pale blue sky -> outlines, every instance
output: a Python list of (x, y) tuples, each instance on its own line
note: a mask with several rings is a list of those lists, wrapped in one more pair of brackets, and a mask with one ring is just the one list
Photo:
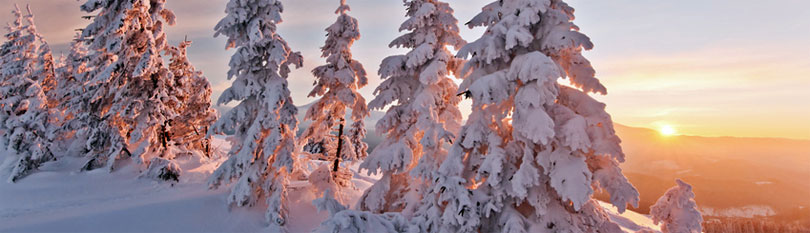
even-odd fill
[[(595, 49), (585, 53), (596, 69), (598, 76), (607, 87), (610, 95), (598, 98), (606, 103), (616, 122), (650, 128), (672, 125), (681, 133), (711, 136), (740, 136), (810, 138), (810, 78), (810, 1), (796, 0), (770, 1), (736, 0), (709, 1), (703, 0), (660, 1), (614, 0), (610, 1), (572, 0), (568, 3), (576, 9), (576, 24), (597, 44)], [(225, 75), (231, 51), (224, 51), (224, 39), (212, 37), (214, 24), (222, 17), (226, 0), (168, 0), (168, 6), (178, 15), (178, 25), (167, 30), (173, 44), (187, 36), (195, 42), (189, 50), (191, 61), (206, 74), (215, 88), (215, 98), (229, 85)], [(314, 79), (308, 71), (322, 63), (318, 49), (323, 43), (325, 33), (323, 29), (335, 20), (334, 10), (339, 0), (287, 0), (281, 32), (293, 48), (301, 51), (305, 57), (305, 67), (294, 72), (290, 80), (294, 101), (299, 105), (313, 101), (306, 96)], [(380, 83), (375, 71), (383, 57), (404, 51), (387, 48), (387, 44), (398, 35), (397, 28), (404, 18), (404, 10), (400, 0), (347, 0), (354, 10), (350, 13), (359, 20), (362, 37), (353, 48), (355, 57), (363, 63), (370, 74), (370, 85), (360, 91), (370, 100), (374, 89)], [(10, 21), (13, 2), (23, 5), (30, 3), (37, 17), (38, 28), (58, 51), (64, 51), (75, 29), (84, 27), (88, 22), (80, 19), (79, 2), (74, 0), (0, 0), (0, 21)], [(466, 22), (489, 0), (449, 0), (461, 23)], [(469, 41), (474, 40), (482, 31), (462, 28), (462, 35)]]

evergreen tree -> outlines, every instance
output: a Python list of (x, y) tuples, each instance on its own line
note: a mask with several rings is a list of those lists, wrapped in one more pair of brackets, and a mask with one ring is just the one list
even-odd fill
[[(49, 45), (42, 35), (36, 33), (38, 42), (39, 40), (38, 53), (37, 58), (39, 67), (34, 75), (36, 76), (47, 98), (47, 108), (52, 109), (56, 108), (60, 101), (54, 94), (56, 91), (57, 85), (56, 69), (58, 68)], [(30, 21), (33, 26), (33, 16), (31, 16)], [(52, 112), (57, 116), (62, 112)], [(29, 8), (29, 15), (31, 14)]]
[(87, 135), (85, 151), (91, 158), (84, 167), (85, 171), (105, 166), (111, 171), (116, 160), (123, 156), (131, 156), (139, 163), (150, 161), (148, 157), (159, 156), (171, 157), (167, 152), (165, 140), (169, 130), (165, 126), (175, 115), (180, 102), (170, 94), (175, 84), (171, 73), (165, 65), (161, 53), (168, 48), (164, 28), (165, 24), (171, 25), (175, 22), (174, 14), (169, 10), (164, 8), (165, 0), (130, 1), (124, 0), (88, 0), (80, 8), (88, 13), (99, 11), (92, 21), (82, 32), (81, 40), (87, 42), (92, 58), (87, 65), (88, 70), (82, 95), (70, 98), (72, 108), (69, 113), (75, 117), (69, 126), (83, 135)]
[(187, 150), (200, 151), (210, 157), (210, 138), (206, 136), (209, 126), (213, 124), (217, 118), (217, 114), (215, 109), (211, 108), (211, 95), (212, 91), (208, 79), (190, 63), (187, 56), (186, 49), (191, 43), (191, 41), (183, 41), (176, 47), (171, 47), (167, 50), (167, 54), (171, 56), (170, 61), (169, 68), (175, 79), (176, 87), (173, 93), (180, 103), (180, 108), (175, 111), (179, 114), (171, 121), (172, 135), (167, 135), (173, 142)]
[(8, 182), (14, 182), (39, 168), (43, 163), (57, 159), (50, 150), (51, 136), (50, 113), (48, 107), (43, 85), (53, 78), (52, 74), (53, 62), (47, 63), (46, 58), (40, 57), (38, 51), (46, 51), (49, 56), (50, 52), (41, 36), (37, 33), (33, 16), (29, 7), (26, 15), (16, 6), (12, 12), (16, 18), (14, 22), (8, 26), (9, 31), (5, 36), (7, 40), (0, 48), (0, 103), (0, 129), (3, 133), (3, 144), (11, 154), (5, 158), (11, 160), (11, 172), (8, 178)]
[[(692, 190), (692, 186), (679, 179), (676, 179), (677, 186), (670, 188), (664, 195), (659, 198), (655, 204), (650, 207), (650, 214), (654, 224), (663, 223), (661, 227), (662, 232), (667, 233), (699, 233), (703, 231), (701, 225), (703, 219), (694, 200), (695, 195)], [(749, 233), (754, 231), (745, 231)]]
[(87, 64), (88, 58), (87, 53), (87, 49), (85, 45), (80, 39), (80, 35), (76, 35), (76, 37), (71, 43), (71, 49), (67, 57), (63, 57), (62, 64), (55, 70), (56, 76), (56, 88), (50, 94), (51, 99), (57, 100), (56, 110), (63, 111), (62, 122), (68, 122), (74, 117), (70, 114), (70, 99), (76, 96), (82, 95), (83, 89), (84, 79), (82, 75), (88, 73)]
[[(574, 10), (561, 0), (499, 0), (488, 5), (467, 24), (471, 26), (488, 26), (481, 38), (464, 46), (457, 56), (470, 58), (463, 71), (465, 79), (458, 90), (473, 100), (472, 112), (438, 171), (433, 191), (440, 210), (430, 213), (429, 219), (440, 218), (440, 224), (422, 227), (424, 231), (438, 232), (620, 232), (618, 225), (610, 221), (607, 215), (591, 196), (594, 187), (606, 190), (611, 195), (611, 203), (623, 212), (627, 204), (637, 205), (638, 193), (622, 174), (618, 164), (625, 160), (610, 117), (604, 110), (605, 105), (591, 98), (588, 93), (606, 94), (606, 88), (596, 79), (594, 70), (580, 52), (593, 47), (589, 38), (578, 31), (578, 27), (572, 23)], [(567, 78), (573, 87), (558, 84), (559, 78)]]
[(234, 180), (228, 200), (229, 205), (250, 206), (262, 199), (269, 205), (265, 216), (273, 230), (284, 231), (287, 218), (287, 186), (289, 182), (289, 174), (301, 169), (296, 156), (295, 133), (297, 129), (296, 108), (292, 101), (286, 78), (290, 72), (290, 65), (301, 67), (303, 59), (299, 52), (294, 52), (277, 32), (277, 24), (281, 23), (282, 3), (278, 0), (230, 0), (226, 8), (227, 15), (215, 26), (216, 34), (227, 36), (227, 48), (237, 48), (231, 59), (228, 76), (235, 79), (231, 87), (224, 91), (217, 104), (239, 101), (238, 105), (223, 115), (211, 128), (210, 133), (235, 132), (235, 143), (229, 153), (229, 157), (212, 175), (209, 182), (212, 189)]
[[(357, 20), (347, 14), (350, 9), (345, 0), (341, 0), (340, 5), (335, 12), (339, 15), (334, 23), (325, 29), (327, 33), (327, 38), (323, 47), (321, 47), (322, 55), (328, 63), (311, 70), (316, 79), (313, 90), (309, 93), (309, 97), (321, 97), (308, 110), (304, 119), (313, 121), (304, 132), (298, 142), (304, 145), (310, 142), (322, 144), (325, 150), (321, 155), (313, 158), (330, 161), (335, 161), (332, 176), (318, 177), (328, 179), (337, 179), (330, 183), (339, 183), (348, 185), (352, 175), (342, 176), (334, 172), (347, 173), (351, 172), (339, 170), (339, 161), (344, 160), (354, 161), (366, 158), (368, 145), (363, 141), (366, 133), (364, 119), (369, 113), (365, 98), (356, 90), (367, 85), (366, 71), (360, 62), (353, 59), (350, 47), (360, 36)], [(348, 135), (339, 134), (340, 140), (335, 140), (331, 132), (335, 126), (340, 125), (339, 131), (343, 129), (347, 108), (351, 109), (351, 124)], [(339, 185), (331, 188), (340, 195)], [(311, 179), (314, 184), (323, 184), (324, 182)], [(341, 147), (340, 153), (336, 150)], [(338, 142), (343, 144), (338, 146)]]
[[(379, 109), (392, 105), (377, 125), (377, 132), (386, 132), (386, 138), (371, 154), (361, 167), (372, 173), (382, 172), (383, 177), (364, 193), (359, 202), (359, 209), (377, 213), (392, 212), (401, 212), (408, 217), (415, 215), (419, 216), (417, 221), (422, 223), (435, 221), (424, 214), (429, 211), (435, 211), (435, 199), (421, 199), (431, 191), (430, 187), (433, 180), (433, 175), (447, 154), (445, 142), (452, 142), (460, 126), (461, 114), (457, 106), (461, 99), (456, 94), (457, 86), (448, 76), (458, 71), (463, 66), (463, 60), (455, 57), (447, 48), (448, 44), (458, 49), (467, 43), (460, 37), (457, 21), (449, 4), (435, 0), (412, 0), (405, 2), (408, 18), (398, 29), (408, 32), (392, 41), (389, 46), (407, 48), (411, 49), (407, 54), (385, 57), (379, 71), (381, 77), (385, 81), (375, 90), (376, 98), (370, 102), (370, 108)], [(419, 209), (420, 202), (425, 202), (423, 208)]]
[(84, 86), (89, 69), (87, 65), (89, 58), (87, 48), (85, 44), (81, 39), (81, 34), (77, 34), (71, 44), (71, 49), (67, 57), (62, 56), (61, 64), (56, 70), (57, 88), (50, 93), (50, 97), (57, 100), (57, 106), (52, 110), (57, 112), (58, 119), (57, 120), (59, 127), (56, 127), (54, 145), (66, 149), (72, 154), (78, 152), (85, 151), (87, 137), (86, 133), (90, 129), (77, 127), (81, 122), (75, 120), (78, 112), (82, 110), (83, 104), (80, 100), (86, 89)]

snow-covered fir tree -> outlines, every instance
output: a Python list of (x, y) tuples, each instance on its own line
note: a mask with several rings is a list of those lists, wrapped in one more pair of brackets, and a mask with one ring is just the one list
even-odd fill
[[(595, 188), (605, 190), (610, 196), (610, 202), (623, 212), (628, 204), (637, 205), (639, 192), (626, 180), (618, 165), (624, 158), (610, 115), (605, 112), (605, 105), (591, 98), (588, 93), (606, 94), (606, 89), (595, 77), (595, 71), (581, 53), (594, 45), (572, 22), (574, 9), (561, 0), (499, 0), (488, 5), (467, 24), (471, 26), (488, 26), (483, 36), (460, 49), (458, 56), (470, 58), (463, 71), (465, 78), (458, 91), (473, 100), (472, 112), (438, 171), (433, 190), (439, 210), (428, 213), (428, 219), (439, 219), (421, 227), (421, 231), (437, 232), (620, 232), (618, 225), (610, 221), (606, 213), (592, 197)], [(572, 87), (559, 84), (559, 78), (567, 78)]]
[(297, 109), (291, 99), (287, 79), (291, 65), (301, 67), (303, 59), (299, 52), (293, 52), (286, 42), (277, 32), (277, 24), (281, 23), (282, 3), (278, 0), (230, 0), (225, 10), (227, 14), (215, 27), (216, 35), (223, 35), (227, 37), (227, 48), (237, 48), (231, 59), (228, 77), (234, 79), (232, 86), (225, 90), (218, 100), (218, 104), (240, 101), (238, 105), (223, 115), (211, 128), (210, 133), (234, 132), (234, 143), (227, 159), (212, 175), (209, 182), (211, 187), (215, 188), (235, 180), (228, 198), (229, 205), (251, 206), (264, 199), (268, 206), (265, 217), (273, 230), (284, 231), (287, 220), (287, 190), (290, 174), (300, 170), (296, 152), (295, 134), (298, 123), (296, 117)]
[(183, 41), (176, 47), (172, 46), (167, 50), (167, 54), (171, 56), (169, 65), (169, 69), (173, 74), (176, 84), (172, 94), (177, 98), (180, 103), (180, 108), (176, 110), (178, 114), (171, 122), (172, 135), (168, 135), (174, 143), (188, 151), (193, 150), (203, 152), (206, 156), (210, 156), (210, 138), (206, 136), (209, 126), (213, 124), (217, 118), (217, 114), (215, 109), (211, 108), (211, 95), (212, 91), (208, 79), (192, 65), (187, 56), (187, 48), (191, 43), (191, 41)]
[[(57, 84), (56, 69), (58, 68), (51, 49), (48, 43), (40, 34), (36, 34), (39, 42), (38, 51), (38, 65), (40, 66), (35, 74), (40, 84), (47, 99), (47, 107), (50, 109), (56, 108), (61, 100), (52, 94), (56, 92)], [(33, 25), (33, 17), (30, 18), (31, 25)], [(58, 116), (62, 112), (53, 112)], [(29, 13), (30, 15), (30, 8)]]
[(662, 223), (661, 228), (662, 232), (667, 233), (697, 233), (702, 232), (702, 225), (703, 219), (700, 213), (697, 209), (697, 205), (694, 199), (695, 195), (692, 190), (692, 186), (682, 180), (676, 179), (677, 186), (673, 187), (666, 191), (664, 195), (659, 198), (655, 204), (650, 207), (650, 215), (655, 225), (656, 224)]
[(6, 41), (0, 48), (0, 94), (0, 129), (3, 133), (3, 139), (2, 143), (10, 153), (5, 159), (12, 161), (2, 162), (11, 166), (8, 181), (14, 182), (36, 170), (44, 163), (56, 159), (50, 149), (52, 128), (50, 124), (50, 113), (43, 83), (53, 79), (53, 61), (51, 56), (50, 63), (40, 56), (39, 51), (47, 51), (42, 53), (50, 56), (50, 51), (41, 36), (37, 33), (33, 16), (29, 7), (25, 15), (15, 4), (15, 8), (12, 12), (16, 18), (14, 22), (8, 25), (9, 32), (5, 35)]
[(87, 62), (88, 72), (84, 81), (83, 94), (70, 98), (72, 108), (69, 113), (76, 117), (68, 125), (87, 137), (85, 151), (90, 158), (84, 168), (86, 170), (104, 167), (112, 170), (115, 162), (119, 157), (132, 156), (136, 162), (149, 162), (149, 157), (160, 156), (168, 156), (165, 141), (169, 132), (168, 121), (176, 115), (175, 111), (180, 103), (171, 93), (174, 85), (172, 74), (165, 65), (161, 53), (168, 48), (163, 26), (174, 24), (175, 18), (173, 13), (165, 8), (165, 0), (130, 1), (126, 0), (87, 0), (81, 7), (82, 11), (89, 13), (98, 12), (93, 18), (93, 22), (82, 30), (81, 40), (87, 42), (92, 59)]
[(55, 70), (56, 76), (56, 88), (48, 94), (50, 98), (56, 100), (56, 107), (54, 110), (63, 112), (61, 122), (67, 122), (74, 118), (68, 111), (70, 99), (83, 93), (83, 89), (84, 79), (82, 75), (87, 74), (87, 64), (88, 58), (86, 45), (79, 39), (81, 35), (77, 35), (75, 39), (71, 43), (71, 48), (67, 56), (63, 56), (60, 66)]
[[(316, 77), (315, 85), (308, 97), (320, 97), (307, 111), (304, 120), (310, 120), (311, 124), (303, 133), (299, 139), (299, 145), (305, 145), (311, 143), (322, 145), (325, 150), (320, 153), (309, 156), (313, 159), (335, 161), (333, 166), (344, 160), (354, 161), (366, 158), (368, 145), (363, 141), (366, 133), (364, 119), (369, 113), (366, 101), (357, 90), (368, 84), (365, 70), (360, 62), (352, 58), (351, 46), (360, 36), (358, 21), (347, 13), (350, 9), (345, 0), (340, 0), (340, 4), (335, 12), (338, 16), (336, 21), (325, 29), (327, 36), (324, 46), (321, 47), (322, 57), (326, 58), (327, 64), (319, 66), (312, 70), (312, 74)], [(342, 138), (338, 140), (332, 133), (336, 126), (340, 126), (338, 130), (343, 130), (347, 108), (351, 110), (351, 123), (348, 134), (338, 133)], [(332, 179), (331, 183), (349, 184), (348, 180), (338, 180), (342, 177), (352, 178), (349, 176), (341, 176), (339, 167), (330, 169), (338, 172), (331, 176), (323, 176), (319, 178)], [(339, 196), (342, 192), (338, 189), (339, 185), (334, 187), (333, 191)], [(324, 182), (311, 179), (315, 185)]]
[[(453, 10), (447, 3), (435, 0), (411, 0), (405, 2), (407, 20), (400, 26), (399, 30), (408, 32), (392, 41), (389, 47), (401, 47), (411, 49), (408, 53), (385, 58), (380, 67), (379, 73), (384, 82), (375, 90), (376, 98), (370, 102), (370, 108), (379, 109), (391, 105), (384, 116), (376, 125), (377, 131), (386, 133), (386, 138), (360, 166), (372, 173), (382, 172), (382, 178), (364, 193), (359, 202), (358, 208), (376, 213), (393, 212), (401, 212), (408, 217), (415, 215), (419, 216), (416, 221), (423, 222), (438, 220), (429, 218), (424, 213), (437, 210), (435, 199), (422, 199), (432, 190), (433, 174), (447, 155), (446, 146), (453, 141), (460, 127), (461, 114), (457, 106), (461, 99), (457, 94), (457, 86), (448, 76), (457, 72), (463, 65), (463, 59), (454, 57), (447, 47), (461, 48), (466, 42), (460, 37), (457, 19), (453, 15)], [(419, 210), (421, 201), (426, 204)]]

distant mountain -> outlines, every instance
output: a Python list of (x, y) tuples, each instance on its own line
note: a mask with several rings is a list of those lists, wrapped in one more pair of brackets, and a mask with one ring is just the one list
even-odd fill
[(696, 195), (696, 200), (704, 215), (711, 217), (765, 217), (779, 221), (810, 221), (810, 140), (798, 140), (771, 138), (703, 137), (693, 136), (662, 136), (656, 131), (644, 128), (636, 128), (616, 124), (617, 134), (622, 138), (622, 146), (626, 154), (626, 161), (622, 166), (624, 173), (639, 190), (641, 194), (641, 202), (637, 212), (647, 213), (650, 206), (670, 187), (674, 185), (674, 178), (680, 178), (692, 184)]

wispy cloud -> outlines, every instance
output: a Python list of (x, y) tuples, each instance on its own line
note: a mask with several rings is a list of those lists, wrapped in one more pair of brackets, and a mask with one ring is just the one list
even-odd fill
[[(720, 0), (716, 1), (688, 0), (674, 2), (625, 0), (607, 1), (570, 0), (569, 4), (577, 9), (577, 23), (596, 44), (595, 50), (584, 53), (594, 64), (600, 79), (607, 85), (610, 95), (596, 97), (608, 104), (608, 109), (615, 121), (637, 126), (654, 127), (657, 121), (681, 126), (678, 131), (688, 134), (810, 138), (810, 125), (805, 122), (810, 116), (810, 92), (806, 91), (810, 84), (810, 46), (806, 43), (810, 38), (810, 5), (808, 1), (790, 0), (769, 4), (751, 0)], [(169, 40), (174, 44), (187, 37), (195, 42), (189, 50), (190, 59), (212, 82), (215, 100), (230, 82), (225, 78), (232, 50), (224, 50), (224, 38), (213, 38), (213, 27), (224, 14), (225, 0), (168, 0), (168, 7), (178, 15), (177, 25), (168, 29)], [(299, 105), (312, 101), (307, 95), (313, 81), (310, 70), (323, 63), (319, 49), (325, 38), (324, 28), (334, 22), (337, 0), (285, 1), (284, 23), (280, 24), (280, 31), (294, 49), (301, 51), (305, 57), (305, 66), (291, 74), (290, 81), (294, 101)], [(374, 88), (381, 82), (375, 72), (384, 57), (406, 51), (386, 47), (391, 40), (401, 34), (397, 29), (404, 18), (405, 11), (401, 1), (349, 0), (352, 9), (351, 14), (359, 20), (362, 37), (353, 47), (354, 56), (364, 64), (369, 74), (370, 85), (360, 91), (370, 101)], [(37, 17), (38, 27), (56, 49), (64, 51), (76, 28), (83, 28), (89, 21), (79, 18), (85, 14), (77, 8), (84, 1), (64, 0), (0, 0), (0, 21), (10, 21), (13, 3), (23, 5), (30, 3)], [(492, 0), (448, 0), (462, 25)], [(482, 33), (482, 29), (470, 30), (462, 26), (462, 37), (473, 41)]]

